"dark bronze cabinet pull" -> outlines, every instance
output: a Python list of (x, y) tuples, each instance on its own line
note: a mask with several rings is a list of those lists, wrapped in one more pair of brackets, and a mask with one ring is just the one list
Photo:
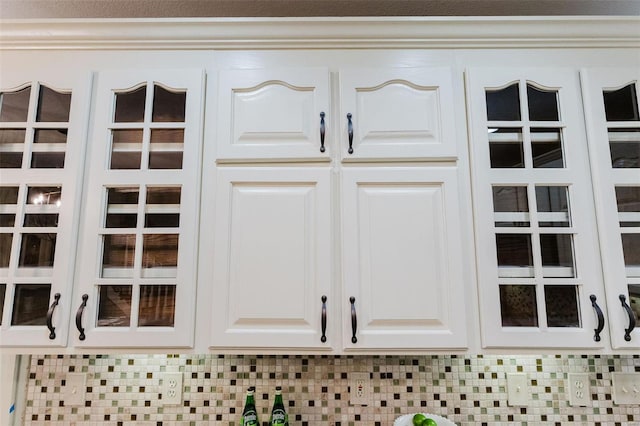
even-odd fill
[(352, 114), (350, 113), (347, 114), (348, 124), (348, 134), (349, 144), (348, 153), (352, 155), (354, 151), (352, 146), (353, 144), (353, 131)]
[(357, 339), (356, 335), (357, 329), (357, 318), (355, 306), (355, 297), (351, 296), (349, 300), (350, 300), (351, 306), (351, 317), (352, 335), (352, 339), (351, 340), (353, 344), (357, 343)]
[(594, 331), (594, 341), (599, 342), (601, 339), (600, 334), (604, 327), (605, 322), (603, 313), (601, 309), (596, 302), (597, 299), (595, 295), (591, 294), (590, 298), (592, 306), (596, 312), (597, 317), (598, 321), (597, 327)]
[(86, 337), (84, 332), (85, 330), (82, 326), (82, 316), (84, 309), (86, 306), (88, 298), (88, 294), (83, 294), (82, 297), (82, 303), (79, 308), (76, 314), (76, 320), (75, 318), (76, 326), (77, 328), (80, 333), (79, 336), (79, 340), (83, 341)]
[(326, 305), (327, 297), (324, 295), (321, 297), (322, 303), (321, 325), (322, 331), (321, 342), (325, 343), (327, 339), (326, 337), (327, 315)]
[(325, 152), (325, 148), (324, 144), (325, 138), (325, 119), (324, 121), (325, 113), (321, 111), (320, 115), (321, 119), (320, 124), (320, 142), (321, 140), (320, 152)]
[(53, 326), (52, 319), (55, 309), (59, 302), (60, 297), (61, 297), (60, 293), (55, 293), (53, 302), (47, 312), (46, 324), (50, 332), (49, 339), (52, 340), (56, 339), (55, 327)]
[(625, 329), (625, 333), (624, 337), (625, 341), (631, 341), (631, 333), (634, 329), (636, 325), (636, 318), (634, 313), (630, 306), (626, 303), (626, 299), (625, 295), (621, 294), (619, 296), (622, 306), (625, 310), (629, 318), (629, 325), (627, 329)]

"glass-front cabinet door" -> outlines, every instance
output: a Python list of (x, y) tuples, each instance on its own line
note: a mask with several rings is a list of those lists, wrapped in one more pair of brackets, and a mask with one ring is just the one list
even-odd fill
[(77, 72), (63, 72), (52, 65), (46, 72), (46, 80), (40, 80), (44, 73), (22, 70), (18, 73), (3, 69), (0, 73), (0, 346), (66, 346), (72, 287), (75, 245), (81, 176), (79, 172), (83, 159), (83, 131), (86, 120), (82, 103), (86, 101), (86, 90), (89, 86), (89, 79)]
[(613, 348), (640, 348), (640, 334), (638, 321), (640, 317), (640, 118), (638, 100), (640, 93), (640, 71), (636, 69), (590, 69), (582, 72), (583, 94), (587, 123), (589, 146), (592, 157), (593, 178), (603, 261), (612, 344)]
[(474, 208), (479, 279), (480, 312), (483, 347), (572, 347), (599, 348), (604, 346), (603, 316), (598, 311), (605, 306), (586, 140), (582, 115), (578, 73), (573, 71), (532, 69), (473, 69), (468, 74), (468, 94), (472, 130), (471, 141)]
[(196, 258), (201, 140), (204, 73), (200, 70), (155, 70), (147, 72), (136, 70), (103, 72), (96, 75), (93, 121), (89, 140), (88, 183), (86, 189), (76, 301), (76, 327), (73, 344), (82, 346), (134, 347), (138, 346), (187, 347), (193, 345), (196, 274)]

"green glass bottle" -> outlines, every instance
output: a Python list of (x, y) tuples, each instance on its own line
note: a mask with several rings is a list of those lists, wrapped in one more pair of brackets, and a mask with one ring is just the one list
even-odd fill
[(246, 397), (245, 403), (240, 424), (242, 426), (259, 426), (259, 421), (255, 403), (254, 395), (255, 389), (254, 387), (250, 387), (247, 392)]
[(276, 387), (275, 398), (274, 404), (272, 410), (271, 417), (269, 422), (269, 426), (281, 425), (288, 426), (288, 416), (285, 409), (283, 401), (281, 387)]

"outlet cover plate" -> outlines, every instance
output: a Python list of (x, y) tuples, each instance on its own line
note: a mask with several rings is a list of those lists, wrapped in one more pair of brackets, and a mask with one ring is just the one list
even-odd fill
[(619, 405), (640, 405), (640, 373), (636, 372), (613, 372), (612, 375), (613, 399), (614, 404)]
[(527, 406), (529, 401), (529, 395), (527, 373), (507, 373), (507, 381), (508, 403), (509, 406)]
[(350, 404), (355, 405), (368, 405), (370, 404), (372, 388), (371, 387), (370, 373), (350, 373)]
[(162, 375), (163, 382), (162, 385), (162, 405), (178, 405), (182, 404), (183, 376), (183, 374), (179, 372), (167, 372)]
[(86, 373), (67, 373), (65, 380), (64, 393), (64, 406), (84, 406), (86, 397)]
[(568, 373), (567, 383), (568, 381), (567, 391), (569, 394), (569, 406), (590, 406), (590, 386), (589, 373)]

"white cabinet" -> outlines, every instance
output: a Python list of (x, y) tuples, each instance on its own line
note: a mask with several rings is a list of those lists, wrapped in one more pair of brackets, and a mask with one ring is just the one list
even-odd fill
[(619, 68), (615, 69), (585, 69), (581, 74), (590, 152), (598, 222), (598, 234), (602, 248), (602, 261), (604, 272), (604, 283), (607, 299), (608, 326), (611, 334), (611, 341), (614, 348), (640, 348), (640, 333), (638, 320), (640, 316), (640, 119), (638, 106), (640, 71), (636, 68)]
[(0, 346), (22, 346), (58, 347), (66, 345), (69, 316), (73, 305), (72, 288), (78, 218), (80, 208), (81, 170), (84, 158), (84, 138), (89, 81), (88, 74), (53, 64), (45, 70), (26, 60), (21, 67), (9, 67), (4, 64), (0, 77)]
[(89, 136), (86, 194), (83, 211), (83, 225), (80, 232), (76, 289), (78, 303), (73, 345), (83, 347), (189, 347), (193, 345), (195, 317), (192, 308), (195, 304), (199, 185), (201, 156), (204, 73), (199, 69), (157, 70), (137, 69), (99, 72), (96, 76), (92, 130)]
[(212, 344), (223, 347), (303, 348), (330, 349), (337, 340), (338, 326), (335, 315), (338, 302), (332, 293), (330, 168), (326, 167), (243, 167), (219, 167), (216, 189), (217, 199), (213, 274)]
[[(451, 68), (395, 68), (341, 69), (335, 76), (337, 97), (330, 98), (328, 69), (223, 70), (219, 77), (217, 168), (215, 175), (215, 218), (208, 217), (214, 209), (203, 204), (203, 223), (214, 223), (215, 245), (205, 251), (214, 259), (211, 267), (205, 265), (203, 275), (213, 274), (211, 347), (310, 349), (333, 352), (407, 349), (418, 350), (466, 347), (465, 297), (461, 271), (465, 261), (459, 257), (462, 236), (459, 229), (456, 151)], [(400, 167), (392, 165), (398, 161), (414, 163)], [(332, 110), (340, 110), (340, 120), (332, 115)], [(326, 311), (326, 332), (322, 329)], [(338, 130), (330, 125), (339, 121)]]
[[(626, 295), (624, 270), (620, 244), (620, 231), (612, 232), (610, 228), (617, 228), (616, 214), (611, 224), (596, 219), (588, 153), (594, 163), (603, 164), (609, 161), (606, 130), (599, 138), (600, 147), (587, 146), (581, 102), (578, 71), (574, 69), (513, 69), (474, 69), (469, 72), (468, 94), (472, 124), (472, 158), (481, 316), (484, 346), (491, 347), (607, 348), (609, 338), (617, 342), (623, 320), (619, 301), (615, 311), (611, 293)], [(610, 200), (603, 201), (601, 194), (596, 193), (597, 204), (610, 210), (617, 205)], [(616, 277), (620, 280), (617, 291), (606, 287), (609, 280)], [(613, 195), (613, 185), (606, 183), (604, 190), (609, 198)], [(588, 109), (599, 100), (592, 96), (585, 102)], [(628, 174), (626, 185), (639, 178)], [(613, 275), (611, 261), (616, 265), (618, 275)], [(607, 241), (613, 235), (618, 245)], [(602, 261), (608, 269), (603, 276)], [(606, 173), (615, 178), (609, 167)]]
[(342, 182), (343, 300), (353, 298), (354, 323), (348, 318), (344, 322), (343, 345), (347, 350), (363, 348), (386, 350), (408, 349), (464, 348), (466, 344), (466, 327), (464, 287), (462, 280), (461, 238), (458, 202), (457, 171), (455, 167), (362, 167), (343, 170)]

